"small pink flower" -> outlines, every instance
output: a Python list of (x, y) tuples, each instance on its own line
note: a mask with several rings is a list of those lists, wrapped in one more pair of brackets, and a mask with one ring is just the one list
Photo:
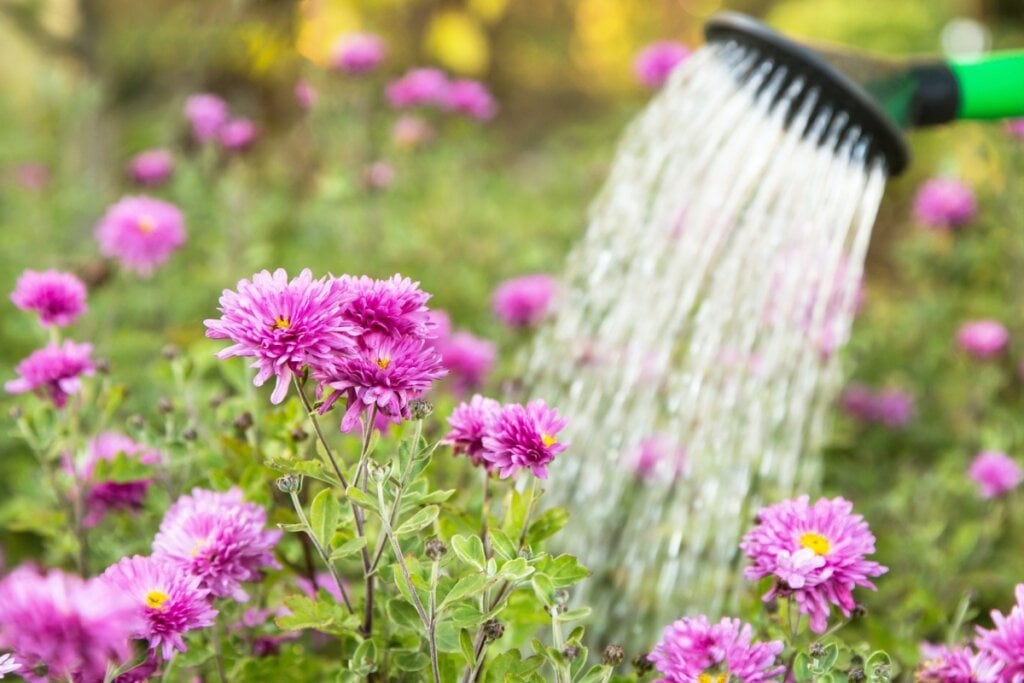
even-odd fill
[(157, 266), (167, 261), (172, 253), (183, 245), (186, 239), (182, 213), (176, 206), (164, 201), (144, 196), (128, 196), (111, 206), (96, 227), (95, 235), (103, 255), (118, 259), (124, 267), (141, 275), (150, 275)]
[(783, 641), (754, 642), (752, 627), (738, 619), (724, 618), (717, 624), (710, 623), (704, 615), (681, 619), (666, 627), (661, 638), (648, 658), (665, 678), (659, 679), (664, 683), (701, 683), (717, 681), (741, 681), (745, 683), (766, 683), (778, 680), (786, 669), (776, 661), (784, 648)]
[(437, 106), (442, 107), (446, 105), (450, 83), (444, 72), (435, 68), (417, 68), (409, 71), (400, 78), (387, 85), (386, 94), (389, 102), (393, 108), (400, 109), (418, 106)]
[(81, 377), (91, 375), (95, 372), (91, 356), (92, 346), (88, 344), (78, 344), (70, 340), (66, 340), (60, 345), (52, 343), (34, 352), (20, 363), (16, 369), (20, 377), (5, 384), (5, 388), (8, 393), (22, 393), (31, 391), (51, 399), (57, 408), (63, 408), (66, 404), (69, 396), (78, 393), (81, 389)]
[(914, 680), (919, 683), (995, 683), (1001, 679), (997, 676), (1003, 665), (985, 653), (977, 653), (968, 646), (953, 648), (922, 643), (921, 647), (922, 661), (914, 676)]
[(478, 338), (468, 332), (458, 332), (447, 337), (439, 347), (443, 364), (452, 377), (454, 390), (459, 396), (483, 385), (495, 362), (496, 350), (492, 342)]
[(996, 451), (983, 451), (976, 456), (969, 467), (968, 474), (973, 481), (978, 484), (981, 497), (987, 499), (997, 497), (1017, 487), (1024, 478), (1024, 471), (1016, 461), (1004, 453)]
[(331, 67), (335, 70), (355, 75), (367, 74), (373, 71), (381, 64), (386, 54), (386, 47), (384, 41), (377, 35), (366, 33), (354, 33), (340, 37), (336, 42), (330, 59)]
[(83, 282), (72, 274), (54, 270), (40, 272), (25, 270), (19, 278), (14, 291), (11, 295), (11, 300), (19, 309), (37, 312), (41, 325), (62, 327), (72, 324), (86, 309), (86, 288)]
[(912, 417), (914, 412), (914, 399), (910, 394), (898, 389), (888, 389), (875, 396), (874, 415), (875, 419), (890, 427), (900, 427), (906, 425)]
[(650, 481), (660, 474), (672, 477), (682, 475), (685, 464), (686, 452), (684, 448), (673, 445), (671, 441), (662, 435), (654, 435), (641, 440), (632, 459), (632, 470), (641, 480)]
[(373, 190), (381, 190), (390, 187), (394, 181), (395, 177), (395, 169), (391, 164), (385, 161), (376, 161), (366, 166), (363, 171), (363, 181), (367, 188)]
[(1005, 326), (997, 320), (978, 320), (965, 323), (959, 328), (957, 335), (957, 342), (961, 349), (974, 357), (984, 359), (996, 356), (1003, 352), (1009, 342), (1009, 333)]
[(218, 132), (219, 142), (224, 149), (236, 152), (241, 152), (252, 146), (258, 135), (258, 130), (255, 123), (249, 119), (241, 118), (231, 120), (223, 125)]
[(441, 442), (452, 446), (455, 455), (464, 454), (469, 457), (474, 466), (491, 468), (484, 456), (485, 449), (483, 442), (502, 410), (501, 404), (497, 401), (477, 394), (468, 402), (463, 402), (456, 407), (448, 418), (450, 430)]
[(966, 184), (954, 179), (936, 178), (923, 183), (914, 200), (914, 216), (921, 223), (929, 227), (939, 229), (949, 229), (961, 227), (968, 223), (977, 213), (977, 204), (973, 191)]
[(165, 149), (154, 149), (139, 153), (130, 160), (128, 168), (129, 175), (136, 184), (143, 186), (157, 186), (165, 183), (174, 171), (174, 160), (170, 151)]
[(1019, 118), (1017, 119), (1012, 119), (1006, 122), (1006, 130), (1012, 136), (1024, 139), (1024, 118)]
[(433, 139), (435, 132), (428, 122), (417, 116), (409, 114), (404, 114), (397, 119), (393, 127), (392, 136), (396, 145), (402, 148), (413, 149), (420, 147)]
[(502, 479), (513, 476), (523, 469), (528, 469), (539, 479), (547, 479), (548, 465), (556, 456), (567, 448), (567, 444), (560, 442), (557, 437), (559, 432), (566, 427), (567, 420), (559, 416), (556, 409), (548, 407), (544, 400), (535, 400), (524, 406), (517, 404), (506, 405), (494, 419), (482, 440), (483, 447), (482, 456), (490, 468), (498, 472)]
[(998, 678), (984, 679), (1004, 683), (1019, 683), (1024, 680), (1024, 584), (1018, 584), (1015, 589), (1016, 603), (1007, 616), (993, 609), (991, 613), (994, 628), (990, 631), (977, 626), (975, 644), (980, 654), (990, 657), (997, 665), (1001, 665)]
[(307, 110), (312, 108), (318, 100), (319, 96), (317, 90), (305, 79), (300, 79), (295, 84), (293, 93), (297, 103), (302, 108)]
[(459, 113), (479, 121), (486, 121), (492, 119), (497, 112), (497, 106), (492, 95), (483, 83), (472, 80), (458, 80), (451, 83), (447, 93), (447, 108), (454, 112)]
[(492, 298), (493, 310), (504, 323), (513, 327), (528, 327), (536, 325), (550, 312), (556, 291), (556, 280), (547, 274), (533, 274), (507, 280), (496, 288)]
[(44, 189), (48, 186), (51, 179), (50, 169), (47, 165), (40, 163), (24, 163), (17, 166), (15, 170), (17, 181), (20, 186), (25, 189), (38, 192)]
[(652, 89), (660, 88), (674, 69), (689, 57), (691, 51), (685, 46), (675, 41), (663, 41), (654, 43), (644, 48), (636, 57), (634, 63), (634, 71), (640, 82)]
[(186, 102), (185, 113), (191, 124), (193, 135), (198, 142), (203, 143), (213, 141), (217, 136), (220, 129), (228, 120), (228, 106), (220, 97), (207, 93), (200, 93), (189, 97)]

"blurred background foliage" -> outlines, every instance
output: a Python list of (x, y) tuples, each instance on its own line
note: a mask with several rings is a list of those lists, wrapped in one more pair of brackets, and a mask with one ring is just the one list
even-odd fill
[[(705, 18), (725, 8), (753, 14), (794, 35), (895, 55), (958, 49), (950, 21), (970, 18), (989, 47), (1024, 46), (1024, 3), (1014, 0), (270, 0), (0, 0), (0, 232), (0, 289), (10, 291), (21, 269), (74, 268), (91, 284), (90, 312), (76, 330), (132, 384), (140, 410), (157, 399), (144, 378), (160, 371), (159, 349), (169, 341), (187, 347), (202, 338), (201, 320), (214, 314), (219, 291), (260, 268), (407, 275), (419, 280), (460, 327), (500, 341), (506, 370), (521, 338), (501, 329), (489, 312), (489, 294), (500, 280), (531, 271), (559, 271), (570, 246), (584, 228), (588, 203), (602, 182), (622, 127), (649, 97), (633, 77), (630, 63), (640, 46), (670, 38), (697, 46)], [(838, 420), (828, 462), (826, 489), (852, 498), (880, 538), (879, 560), (893, 568), (871, 601), (887, 618), (864, 622), (876, 644), (912, 661), (918, 636), (941, 639), (961, 597), (971, 594), (980, 609), (1009, 603), (1013, 584), (1021, 580), (1022, 500), (983, 504), (963, 475), (970, 457), (984, 447), (1024, 455), (1023, 398), (1018, 370), (1024, 336), (1024, 143), (1012, 141), (998, 124), (970, 124), (911, 134), (915, 163), (906, 175), (890, 183), (869, 254), (866, 304), (847, 355), (851, 375), (874, 386), (899, 386), (917, 396), (915, 419), (902, 431)], [(183, 207), (189, 233), (187, 248), (148, 281), (113, 271), (97, 255), (92, 229), (107, 206), (133, 190), (123, 170), (130, 155), (158, 145), (174, 149), (179, 163), (171, 183), (153, 192)], [(485, 128), (463, 121), (432, 121), (439, 131), (435, 143), (414, 151), (395, 144), (390, 133), (396, 117), (381, 100), (383, 83), (413, 66), (428, 64), (486, 81), (500, 101), (500, 115)], [(181, 110), (187, 94), (214, 91), (259, 124), (262, 139), (245, 157), (220, 157), (192, 146)], [(926, 233), (910, 220), (910, 199), (923, 178), (939, 174), (958, 176), (977, 190), (982, 208), (977, 224), (955, 236)], [(390, 45), (385, 74), (357, 81), (324, 70), (335, 37), (355, 29), (380, 33)], [(952, 338), (963, 319), (997, 317), (1010, 328), (1012, 349), (1005, 363), (978, 365), (957, 354)], [(10, 368), (40, 342), (31, 324), (9, 305), (0, 316), (3, 366)], [(370, 191), (362, 178), (366, 164), (383, 159), (395, 166), (396, 180), (388, 189)], [(300, 77), (313, 83), (322, 97), (310, 113), (297, 106), (292, 92)], [(44, 164), (49, 181), (33, 190), (17, 182), (17, 168), (26, 163)], [(17, 462), (17, 446), (4, 439), (0, 456)]]

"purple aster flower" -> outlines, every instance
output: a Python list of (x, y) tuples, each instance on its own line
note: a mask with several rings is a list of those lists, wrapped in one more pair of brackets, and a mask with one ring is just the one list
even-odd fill
[(136, 184), (143, 186), (159, 186), (168, 180), (174, 171), (174, 159), (170, 151), (166, 149), (154, 149), (139, 153), (130, 160), (128, 167), (128, 171), (131, 178)]
[(979, 491), (982, 498), (988, 499), (1000, 496), (1018, 486), (1024, 478), (1024, 472), (1017, 462), (1004, 453), (996, 451), (985, 451), (978, 454), (973, 460), (968, 471), (968, 475), (979, 487)]
[(281, 535), (280, 530), (266, 530), (266, 512), (261, 506), (243, 501), (242, 492), (237, 487), (223, 493), (194, 488), (191, 495), (181, 496), (166, 513), (153, 544), (154, 556), (175, 565), (179, 570), (200, 578), (200, 585), (216, 597), (231, 597), (238, 601), (246, 601), (249, 597), (241, 587), (242, 582), (260, 580), (262, 569), (279, 567), (272, 552)]
[(448, 419), (451, 429), (441, 442), (452, 446), (455, 455), (464, 454), (470, 458), (473, 465), (490, 469), (490, 465), (485, 458), (483, 441), (502, 410), (501, 404), (497, 401), (477, 394), (473, 396), (469, 402), (462, 402), (454, 409)]
[(273, 376), (277, 378), (271, 401), (277, 405), (285, 398), (292, 376), (308, 365), (316, 371), (325, 372), (352, 346), (352, 335), (359, 331), (341, 316), (343, 300), (334, 280), (314, 279), (308, 268), (289, 282), (286, 270), (278, 269), (272, 274), (265, 270), (255, 274), (251, 280), (240, 280), (236, 291), (224, 290), (220, 300), (221, 319), (206, 319), (207, 337), (214, 339), (229, 339), (235, 343), (217, 354), (220, 359), (238, 356), (255, 358), (251, 366), (260, 370), (253, 381), (256, 386), (260, 386)]
[(341, 430), (347, 432), (356, 427), (363, 412), (376, 405), (378, 415), (386, 416), (390, 421), (396, 423), (409, 418), (409, 401), (423, 395), (431, 386), (432, 382), (446, 374), (437, 351), (423, 339), (412, 337), (391, 337), (381, 334), (369, 334), (362, 337), (358, 346), (352, 354), (340, 359), (330, 373), (317, 376), (324, 386), (335, 390), (321, 408), (322, 413), (328, 411), (338, 397), (345, 396), (348, 406), (341, 423)]
[(84, 521), (87, 527), (93, 527), (99, 523), (108, 511), (121, 510), (137, 511), (141, 509), (152, 480), (148, 479), (129, 481), (96, 481), (95, 476), (95, 467), (101, 461), (113, 461), (120, 453), (145, 465), (158, 465), (163, 459), (159, 452), (134, 441), (121, 433), (108, 431), (101, 433), (91, 440), (85, 456), (73, 468), (76, 478), (86, 486), (88, 491), (86, 502), (87, 514)]
[(957, 342), (961, 349), (974, 357), (984, 359), (999, 355), (1007, 346), (1009, 339), (1009, 332), (1003, 324), (995, 320), (978, 320), (965, 323), (957, 331)]
[(483, 385), (495, 362), (496, 351), (494, 343), (476, 337), (468, 332), (458, 332), (451, 335), (439, 345), (443, 364), (452, 376), (454, 390), (459, 395)]
[(991, 613), (994, 629), (988, 630), (978, 627), (975, 645), (981, 653), (988, 656), (1001, 667), (997, 678), (988, 679), (1000, 683), (1019, 683), (1024, 680), (1024, 584), (1018, 584), (1015, 589), (1016, 603), (1008, 615), (1004, 615), (994, 609)]
[(874, 418), (882, 423), (891, 427), (898, 427), (906, 425), (914, 414), (914, 398), (907, 392), (897, 389), (888, 389), (877, 395), (874, 400)]
[(993, 683), (999, 680), (998, 673), (1003, 666), (985, 653), (977, 653), (968, 646), (949, 648), (945, 646), (923, 643), (921, 647), (922, 653), (922, 661), (914, 676), (914, 680), (920, 683)]
[(246, 150), (254, 143), (258, 135), (258, 130), (256, 125), (252, 120), (245, 118), (229, 120), (218, 130), (218, 139), (223, 148), (230, 151), (239, 152)]
[(330, 65), (334, 70), (354, 75), (360, 75), (372, 72), (382, 63), (386, 54), (386, 46), (383, 40), (377, 35), (368, 33), (352, 33), (339, 38), (334, 45), (330, 58)]
[(447, 101), (447, 95), (450, 84), (448, 79), (444, 72), (435, 68), (417, 68), (409, 71), (400, 78), (392, 82), (387, 86), (386, 93), (390, 105), (394, 108), (400, 109), (418, 106), (445, 106)]
[(632, 470), (637, 477), (645, 481), (653, 479), (659, 472), (665, 470), (673, 476), (678, 476), (682, 474), (685, 463), (686, 450), (672, 444), (668, 439), (660, 435), (654, 435), (641, 440), (636, 449), (631, 461)]
[(6, 382), (5, 388), (8, 393), (22, 393), (31, 391), (43, 396), (48, 396), (59, 409), (66, 405), (68, 397), (79, 392), (81, 388), (81, 377), (91, 375), (95, 372), (91, 356), (92, 346), (86, 343), (79, 344), (67, 339), (61, 345), (51, 343), (45, 347), (34, 352), (20, 363), (16, 368), (19, 378)]
[(656, 89), (660, 88), (674, 69), (688, 58), (690, 51), (686, 46), (674, 41), (664, 41), (651, 44), (644, 48), (636, 57), (633, 65), (635, 74), (639, 81), (649, 88)]
[(536, 325), (550, 312), (557, 286), (554, 278), (545, 274), (533, 274), (507, 280), (499, 285), (494, 292), (492, 300), (493, 310), (504, 323), (513, 327), (527, 327)]
[(398, 147), (410, 149), (418, 148), (433, 139), (436, 131), (422, 118), (408, 113), (397, 118), (392, 131), (392, 138)]
[(299, 79), (295, 84), (293, 92), (295, 99), (299, 106), (303, 109), (309, 110), (315, 105), (319, 97), (317, 90), (305, 79)]
[(869, 578), (883, 574), (888, 569), (875, 562), (866, 560), (865, 556), (874, 552), (875, 539), (861, 516), (852, 514), (852, 504), (841, 497), (830, 500), (823, 498), (810, 505), (807, 495), (761, 509), (758, 514), (758, 525), (744, 536), (740, 547), (753, 562), (745, 571), (746, 579), (755, 580), (772, 576), (777, 580), (763, 599), (785, 596), (795, 598), (801, 612), (809, 615), (811, 630), (820, 634), (825, 630), (831, 604), (836, 605), (845, 616), (849, 617), (855, 605), (851, 590), (857, 586), (875, 589)]
[(17, 673), (21, 668), (21, 664), (16, 660), (12, 654), (9, 653), (0, 655), (0, 679), (4, 678), (8, 674)]
[(334, 287), (343, 301), (342, 317), (357, 329), (357, 334), (380, 333), (391, 337), (410, 336), (429, 338), (434, 336), (430, 313), (425, 305), (430, 295), (419, 289), (419, 284), (397, 274), (386, 280), (376, 280), (366, 276), (356, 278), (346, 275), (334, 280)]
[(433, 343), (439, 350), (451, 335), (452, 331), (452, 325), (450, 317), (446, 311), (439, 309), (430, 309), (427, 314), (427, 326), (431, 331)]
[(547, 466), (556, 456), (567, 448), (567, 444), (558, 441), (557, 434), (567, 425), (567, 420), (559, 417), (556, 409), (548, 407), (544, 400), (535, 400), (525, 406), (514, 404), (504, 406), (483, 439), (483, 457), (490, 468), (498, 471), (501, 478), (513, 477), (520, 469), (529, 469), (537, 478), (547, 479)]
[(37, 312), (42, 326), (66, 326), (72, 324), (86, 309), (86, 286), (75, 275), (55, 270), (49, 270), (41, 272), (26, 269), (18, 279), (15, 289), (11, 295), (11, 300), (19, 309)]
[(130, 637), (139, 624), (129, 597), (98, 579), (86, 580), (55, 570), (42, 574), (30, 567), (19, 567), (0, 581), (0, 648), (12, 650), (15, 660), (24, 668), (23, 675), (38, 672), (31, 680), (60, 680), (72, 678), (77, 681), (103, 681), (108, 664), (121, 664), (132, 656)]
[(851, 385), (842, 394), (840, 398), (840, 406), (846, 413), (864, 422), (872, 421), (875, 416), (875, 398), (874, 394), (868, 387), (861, 385)]
[(218, 96), (206, 93), (189, 96), (186, 102), (185, 113), (191, 124), (193, 135), (201, 144), (213, 141), (217, 136), (220, 129), (227, 121), (229, 116), (227, 104)]
[(1018, 138), (1024, 138), (1024, 118), (1020, 118), (1016, 119), (1012, 119), (1006, 122), (1006, 130), (1011, 135)]
[(927, 181), (922, 185), (914, 199), (914, 216), (919, 222), (929, 227), (939, 229), (949, 229), (961, 227), (970, 221), (977, 212), (977, 203), (973, 192), (968, 186), (957, 180), (942, 178), (936, 178)]
[(681, 619), (666, 627), (660, 640), (648, 658), (663, 676), (666, 683), (683, 683), (741, 681), (745, 683), (758, 683), (779, 680), (786, 668), (776, 662), (784, 647), (783, 641), (753, 642), (753, 628), (737, 619), (724, 618), (717, 624), (711, 624), (704, 615)]
[(446, 108), (452, 111), (480, 121), (486, 121), (492, 119), (497, 112), (497, 106), (493, 97), (485, 85), (478, 81), (465, 79), (452, 82), (447, 90)]
[(147, 640), (151, 649), (158, 650), (164, 659), (171, 659), (176, 649), (182, 652), (188, 650), (181, 635), (190, 630), (212, 626), (217, 614), (207, 599), (209, 591), (200, 585), (200, 577), (182, 573), (177, 565), (152, 557), (136, 556), (122, 560), (108, 568), (100, 577), (115, 589), (130, 597), (135, 607), (140, 627), (133, 635)]
[(170, 203), (144, 196), (128, 196), (111, 206), (97, 225), (95, 234), (103, 255), (118, 259), (124, 267), (141, 275), (150, 275), (155, 267), (165, 262), (175, 250), (182, 246), (186, 239), (183, 216), (180, 210)]

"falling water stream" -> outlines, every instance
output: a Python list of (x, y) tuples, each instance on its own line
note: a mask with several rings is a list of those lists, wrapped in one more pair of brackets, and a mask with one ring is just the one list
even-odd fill
[(594, 606), (598, 639), (650, 646), (663, 625), (687, 613), (719, 614), (734, 606), (738, 589), (737, 542), (760, 504), (814, 488), (820, 475), (819, 447), (840, 379), (836, 350), (846, 340), (858, 302), (864, 258), (885, 181), (884, 162), (869, 155), (869, 138), (842, 113), (822, 104), (814, 87), (736, 43), (706, 46), (683, 65), (625, 133), (605, 187), (592, 206), (588, 229), (568, 260), (558, 314), (540, 330), (527, 363), (526, 385), (570, 417), (571, 453), (554, 462), (547, 497), (571, 510), (571, 522), (562, 536), (565, 551), (575, 553), (596, 573), (578, 599)]

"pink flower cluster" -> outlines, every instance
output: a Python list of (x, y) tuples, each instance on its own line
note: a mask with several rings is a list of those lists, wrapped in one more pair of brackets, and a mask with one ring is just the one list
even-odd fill
[(227, 103), (218, 96), (208, 93), (200, 93), (188, 97), (185, 106), (185, 116), (189, 120), (194, 138), (202, 145), (217, 141), (224, 150), (239, 152), (249, 148), (255, 141), (259, 132), (255, 123), (247, 118), (231, 118)]
[(386, 45), (382, 38), (374, 34), (366, 33), (353, 33), (342, 36), (336, 40), (330, 56), (330, 65), (334, 70), (352, 75), (364, 75), (373, 72), (384, 60), (387, 50)]
[(968, 476), (979, 486), (979, 493), (982, 498), (988, 499), (1000, 496), (1016, 488), (1024, 479), (1024, 471), (1016, 461), (1004, 453), (996, 451), (983, 451), (975, 456), (968, 470)]
[(71, 395), (77, 394), (81, 389), (81, 377), (93, 375), (96, 370), (91, 358), (92, 346), (86, 343), (80, 344), (66, 339), (62, 344), (52, 343), (36, 351), (20, 362), (16, 369), (19, 378), (5, 382), (5, 390), (9, 393), (21, 393), (32, 392), (50, 399), (57, 408), (63, 408)]
[(906, 391), (895, 389), (887, 389), (880, 392), (876, 392), (862, 385), (853, 385), (845, 390), (840, 398), (840, 405), (844, 411), (864, 422), (879, 423), (892, 427), (900, 427), (906, 425), (914, 415), (914, 397)]
[(567, 425), (567, 420), (559, 416), (556, 409), (548, 407), (544, 400), (535, 400), (526, 405), (514, 404), (503, 405), (495, 400), (476, 395), (457, 406), (448, 419), (451, 429), (442, 442), (453, 446), (454, 454), (466, 454), (475, 465), (497, 473), (502, 479), (514, 476), (521, 470), (527, 469), (540, 479), (547, 479), (547, 468), (557, 455), (566, 449), (568, 444), (558, 441), (558, 433)]
[(555, 279), (549, 275), (538, 273), (515, 278), (504, 281), (496, 288), (492, 297), (492, 306), (495, 313), (502, 322), (512, 327), (529, 327), (537, 325), (550, 313), (553, 305), (557, 287)]
[(415, 68), (388, 84), (386, 91), (387, 99), (393, 108), (404, 109), (415, 107), (431, 107), (460, 114), (479, 121), (491, 120), (497, 114), (497, 105), (492, 95), (483, 83), (469, 79), (451, 80), (442, 70), (435, 68)]
[(692, 683), (708, 681), (743, 681), (747, 683), (760, 683), (779, 680), (786, 669), (776, 661), (784, 648), (783, 641), (754, 642), (752, 626), (733, 618), (724, 618), (717, 624), (710, 623), (704, 615), (681, 619), (666, 627), (662, 637), (648, 658), (663, 676), (666, 683)]
[(54, 270), (39, 272), (26, 269), (19, 278), (14, 291), (11, 295), (12, 301), (19, 309), (38, 313), (40, 325), (62, 327), (70, 325), (86, 310), (86, 288), (83, 282), (73, 274)]
[(86, 492), (86, 514), (84, 522), (88, 528), (98, 524), (108, 512), (121, 510), (136, 511), (141, 509), (152, 480), (148, 478), (129, 481), (106, 481), (97, 478), (96, 467), (102, 461), (110, 462), (122, 455), (143, 465), (152, 466), (162, 464), (163, 458), (159, 452), (135, 441), (121, 433), (108, 431), (99, 434), (91, 440), (84, 456), (76, 462), (68, 463), (68, 468)]
[(955, 179), (935, 178), (924, 183), (918, 191), (914, 199), (913, 212), (916, 219), (925, 226), (937, 229), (953, 229), (965, 226), (977, 214), (977, 203), (973, 192), (970, 187)]
[(636, 77), (644, 85), (652, 89), (657, 89), (661, 87), (675, 68), (685, 61), (691, 54), (689, 49), (680, 43), (673, 41), (662, 41), (648, 45), (638, 53), (634, 61), (633, 66)]
[(364, 411), (397, 423), (409, 416), (409, 402), (423, 395), (437, 379), (445, 375), (440, 356), (432, 343), (435, 332), (426, 303), (430, 296), (415, 283), (398, 275), (386, 280), (348, 276), (314, 279), (308, 268), (291, 281), (282, 268), (272, 274), (265, 270), (238, 284), (237, 291), (225, 290), (220, 300), (222, 317), (205, 321), (209, 338), (230, 340), (235, 343), (217, 355), (222, 359), (234, 356), (254, 358), (252, 365), (258, 372), (253, 382), (259, 387), (273, 376), (277, 381), (271, 399), (274, 404), (283, 401), (293, 378), (308, 368), (324, 401), (320, 412), (328, 412), (339, 398), (346, 398), (348, 407), (342, 421), (343, 431), (354, 429)]
[(875, 539), (861, 516), (852, 514), (852, 504), (840, 497), (830, 500), (823, 498), (810, 505), (807, 495), (761, 509), (758, 514), (758, 525), (744, 536), (740, 548), (753, 563), (745, 569), (745, 577), (755, 581), (770, 576), (775, 582), (763, 599), (768, 600), (780, 596), (795, 599), (801, 613), (809, 615), (811, 630), (820, 634), (825, 630), (831, 604), (836, 606), (848, 618), (856, 605), (851, 592), (857, 585), (875, 589), (869, 578), (884, 574), (887, 568), (864, 558), (875, 551)]
[(995, 357), (1004, 351), (1009, 341), (1009, 333), (1006, 327), (999, 321), (986, 319), (966, 322), (959, 329), (956, 336), (958, 346), (964, 351), (975, 358), (984, 359)]

